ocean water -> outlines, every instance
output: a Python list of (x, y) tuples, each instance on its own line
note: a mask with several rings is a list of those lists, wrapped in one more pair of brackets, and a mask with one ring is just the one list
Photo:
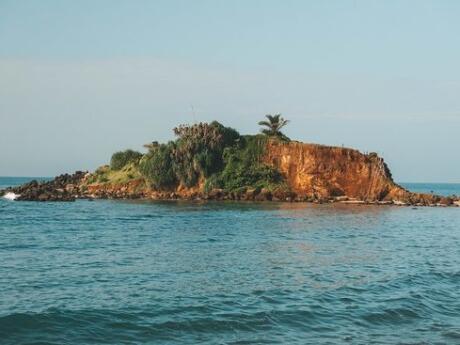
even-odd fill
[(46, 177), (0, 177), (0, 189), (3, 189), (11, 186), (15, 186), (23, 184), (32, 181), (30, 180), (45, 181), (49, 180), (52, 178)]
[(454, 195), (456, 196), (460, 196), (460, 183), (400, 183), (403, 187), (409, 190), (414, 192), (427, 193), (432, 193), (438, 195), (450, 196)]
[[(460, 344), (460, 208), (422, 208), (379, 206), (321, 205), (276, 203), (93, 201), (80, 200), (73, 203), (51, 203), (17, 202), (0, 199), (0, 344), (377, 344)], [(0, 179), (0, 185), (21, 183), (25, 181)], [(448, 194), (460, 194), (459, 185), (451, 185)]]

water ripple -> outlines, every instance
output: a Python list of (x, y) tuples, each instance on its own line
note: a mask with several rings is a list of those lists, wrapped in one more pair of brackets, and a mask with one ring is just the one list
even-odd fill
[(341, 344), (459, 344), (460, 334), (460, 209), (369, 207), (291, 204), (254, 204), (218, 203), (82, 201), (66, 204), (19, 203), (0, 201), (0, 344)]

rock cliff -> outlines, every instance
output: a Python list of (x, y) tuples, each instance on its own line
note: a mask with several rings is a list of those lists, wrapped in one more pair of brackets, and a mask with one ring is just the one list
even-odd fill
[(298, 195), (312, 198), (325, 199), (331, 197), (347, 196), (351, 198), (368, 201), (382, 200), (396, 194), (406, 192), (393, 182), (390, 171), (382, 159), (375, 154), (363, 154), (356, 150), (346, 148), (326, 146), (296, 142), (269, 141), (263, 158), (264, 162), (277, 168), (286, 178), (293, 191)]
[(286, 142), (271, 140), (267, 144), (263, 158), (264, 162), (277, 168), (285, 177), (287, 182), (298, 199), (319, 200), (328, 200), (332, 199), (345, 201), (384, 202), (415, 204), (434, 204), (438, 203), (451, 204), (453, 200), (432, 195), (413, 193), (406, 190), (394, 182), (390, 171), (385, 162), (375, 153), (365, 154), (353, 149), (295, 142)]

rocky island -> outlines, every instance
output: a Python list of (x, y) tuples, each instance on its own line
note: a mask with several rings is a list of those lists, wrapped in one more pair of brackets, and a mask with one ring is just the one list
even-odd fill
[(180, 126), (173, 129), (177, 139), (163, 144), (153, 142), (145, 146), (149, 152), (144, 154), (131, 150), (114, 153), (109, 165), (104, 165), (95, 171), (61, 175), (50, 181), (41, 182), (33, 181), (18, 187), (13, 187), (0, 191), (0, 195), (14, 195), (15, 200), (52, 201), (72, 201), (78, 198), (99, 199), (141, 199), (164, 200), (168, 199), (213, 200), (278, 201), (324, 203), (328, 202), (431, 206), (460, 206), (459, 197), (446, 197), (429, 194), (412, 193), (395, 183), (385, 162), (375, 153), (364, 154), (354, 149), (328, 146), (291, 141), (279, 130), (288, 122), (278, 115), (267, 115), (267, 120), (259, 123), (266, 128), (258, 135), (241, 135), (235, 130), (216, 122)]

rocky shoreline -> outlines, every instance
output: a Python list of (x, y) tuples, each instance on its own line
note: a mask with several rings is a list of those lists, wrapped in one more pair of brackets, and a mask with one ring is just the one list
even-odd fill
[(192, 200), (201, 201), (214, 200), (221, 201), (230, 200), (234, 201), (279, 202), (304, 202), (320, 204), (331, 203), (366, 205), (424, 206), (437, 207), (460, 207), (460, 197), (448, 197), (429, 194), (411, 193), (407, 191), (402, 200), (364, 200), (343, 195), (339, 196), (319, 197), (298, 194), (294, 192), (278, 191), (272, 192), (265, 189), (258, 190), (249, 188), (244, 191), (227, 193), (221, 189), (214, 189), (206, 193), (197, 190), (167, 191), (157, 191), (145, 187), (143, 180), (134, 180), (127, 183), (118, 185), (108, 184), (88, 184), (87, 180), (92, 175), (88, 172), (78, 171), (73, 174), (66, 174), (60, 175), (50, 181), (40, 182), (34, 180), (18, 187), (11, 187), (0, 191), (0, 197), (12, 192), (16, 196), (15, 201), (38, 201), (42, 202), (61, 201), (71, 202), (77, 199), (109, 199), (170, 200)]
[(66, 174), (60, 175), (49, 181), (41, 181), (33, 180), (27, 183), (17, 187), (10, 187), (0, 191), (0, 196), (6, 195), (8, 193), (13, 193), (15, 196), (14, 200), (21, 201), (75, 201), (75, 199), (81, 197), (79, 185), (88, 172), (77, 171), (73, 174)]

